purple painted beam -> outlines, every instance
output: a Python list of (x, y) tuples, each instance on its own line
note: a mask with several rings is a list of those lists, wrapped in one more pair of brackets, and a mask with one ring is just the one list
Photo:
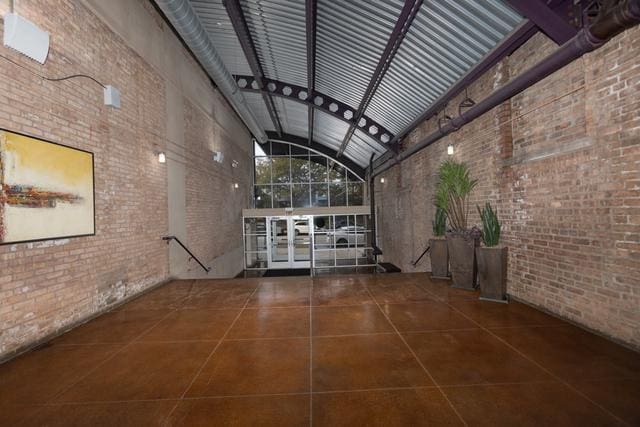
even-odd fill
[(576, 35), (578, 30), (573, 26), (563, 17), (557, 13), (542, 0), (506, 0), (509, 4), (532, 22), (550, 38), (560, 46)]
[[(314, 95), (315, 88), (316, 38), (317, 12), (317, 0), (306, 0), (305, 6), (306, 24), (306, 44), (307, 66), (307, 76), (308, 100), (311, 101)], [(308, 140), (310, 146), (313, 141), (314, 119), (314, 109), (310, 104), (308, 107)]]
[[(355, 116), (355, 123), (359, 123), (390, 65), (419, 10), (424, 0), (405, 0), (405, 3), (374, 72), (366, 89)], [(355, 126), (351, 126), (346, 134), (338, 151), (338, 156), (343, 154), (355, 130)], [(389, 150), (389, 145), (382, 144), (385, 150)]]
[[(223, 0), (222, 2), (226, 10), (242, 48), (245, 56), (254, 76), (256, 82), (261, 90), (264, 86), (264, 72), (262, 67), (249, 29), (239, 0)], [(268, 92), (261, 92), (264, 101), (271, 119), (279, 134), (283, 133), (282, 127), (272, 98)]]
[(472, 68), (441, 96), (429, 106), (425, 112), (414, 120), (401, 131), (390, 141), (390, 145), (396, 146), (398, 142), (422, 123), (436, 115), (454, 98), (461, 93), (492, 67), (504, 58), (508, 56), (538, 32), (538, 29), (532, 21), (525, 21), (492, 50), (478, 63)]
[(585, 54), (601, 47), (616, 35), (627, 29), (631, 28), (640, 24), (640, 0), (628, 0), (620, 3), (610, 2), (600, 9), (598, 15), (590, 26), (583, 28), (571, 39), (555, 51), (501, 87), (460, 115), (449, 121), (442, 127), (436, 130), (393, 158), (380, 158), (374, 164), (370, 175), (375, 177), (430, 145), (461, 128), (507, 100), (527, 89)]
[[(253, 84), (255, 80), (253, 76), (241, 75), (235, 75), (234, 77), (239, 88), (243, 91), (258, 93), (263, 92), (268, 92), (272, 97), (276, 96), (307, 105), (310, 109), (322, 111), (347, 123), (351, 126), (357, 126), (357, 122), (355, 122), (355, 108), (321, 92), (313, 91), (313, 96), (310, 98), (308, 88), (281, 81), (264, 78), (264, 89), (256, 89)], [(362, 115), (368, 124), (375, 126), (377, 129), (377, 133), (371, 133), (368, 128), (363, 130), (368, 136), (382, 144), (389, 142), (393, 137), (393, 133), (367, 115)]]

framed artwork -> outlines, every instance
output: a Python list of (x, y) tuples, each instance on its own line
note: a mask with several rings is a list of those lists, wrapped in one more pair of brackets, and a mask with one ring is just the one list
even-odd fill
[(25, 135), (0, 129), (0, 244), (6, 244), (95, 235), (95, 226), (94, 160), (92, 153)]

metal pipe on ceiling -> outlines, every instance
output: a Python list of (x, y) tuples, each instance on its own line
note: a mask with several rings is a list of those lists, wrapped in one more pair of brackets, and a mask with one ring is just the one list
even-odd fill
[(570, 40), (544, 59), (515, 78), (474, 106), (404, 151), (397, 155), (396, 159), (388, 159), (375, 167), (372, 173), (373, 177), (377, 176), (479, 117), (509, 99), (518, 94), (582, 56), (601, 47), (618, 34), (640, 23), (640, 0), (623, 0), (619, 2), (606, 2), (591, 25), (582, 29)]
[(206, 32), (192, 8), (188, 0), (154, 0), (169, 20), (198, 60), (236, 111), (255, 138), (261, 142), (267, 141), (267, 136), (264, 130), (247, 104), (247, 102), (232, 76), (226, 68), (221, 58), (214, 47)]

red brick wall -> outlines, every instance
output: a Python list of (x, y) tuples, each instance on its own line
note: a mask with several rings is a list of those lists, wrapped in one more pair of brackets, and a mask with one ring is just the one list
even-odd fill
[[(386, 184), (377, 185), (380, 234), (385, 259), (399, 265), (405, 272), (430, 270), (428, 258), (414, 269), (410, 264), (424, 249), (431, 234), (431, 223), (434, 213), (432, 200), (436, 168), (446, 157), (446, 145), (452, 141), (456, 151), (454, 158), (467, 162), (479, 184), (472, 197), (473, 205), (489, 200), (496, 205), (503, 225), (503, 243), (510, 247), (508, 290), (512, 295), (635, 346), (640, 346), (640, 62), (640, 29), (636, 28), (617, 37), (601, 49), (578, 60), (470, 124), (385, 173)], [(477, 100), (553, 51), (554, 45), (541, 35), (537, 35), (509, 58), (496, 66), (469, 89), (469, 94)], [(410, 145), (433, 130), (436, 125), (432, 119), (415, 131), (405, 144)], [(480, 222), (474, 211), (471, 218), (473, 225)]]
[[(0, 246), (0, 359), (38, 340), (102, 310), (114, 303), (168, 278), (168, 247), (160, 238), (168, 230), (167, 184), (166, 165), (158, 164), (156, 152), (167, 149), (165, 79), (79, 1), (23, 0), (17, 3), (17, 12), (51, 33), (51, 46), (47, 63), (43, 66), (1, 46), (0, 53), (41, 74), (56, 76), (84, 73), (117, 87), (122, 95), (122, 109), (116, 110), (103, 106), (102, 88), (85, 79), (76, 79), (57, 83), (45, 81), (0, 58), (0, 127), (32, 135), (93, 152), (95, 160), (96, 236), (42, 242)], [(186, 199), (190, 207), (201, 205), (198, 199), (212, 197), (205, 204), (207, 208), (195, 207), (193, 215), (207, 215), (207, 220), (216, 221), (216, 230), (225, 230), (223, 236), (206, 229), (208, 242), (196, 238), (200, 225), (194, 220), (187, 227), (194, 238), (195, 250), (207, 260), (219, 255), (226, 244), (241, 245), (240, 207), (234, 210), (235, 217), (216, 218), (216, 212), (224, 209), (234, 175), (228, 170), (219, 173), (217, 179), (209, 179), (203, 165), (187, 165), (188, 186), (199, 189)], [(190, 121), (184, 138), (212, 138), (214, 144), (236, 150), (234, 136), (224, 132), (210, 133), (216, 118), (195, 110), (185, 96), (185, 116)], [(195, 69), (211, 92), (211, 101), (224, 120), (237, 120), (190, 56), (183, 51), (185, 67)], [(154, 17), (155, 24), (169, 32), (153, 9), (140, 0)], [(246, 208), (247, 197), (232, 200)], [(192, 160), (204, 153), (194, 151), (187, 159)], [(246, 161), (242, 174), (247, 175), (248, 166)], [(194, 135), (198, 128), (203, 134)], [(232, 123), (230, 129), (241, 125)]]

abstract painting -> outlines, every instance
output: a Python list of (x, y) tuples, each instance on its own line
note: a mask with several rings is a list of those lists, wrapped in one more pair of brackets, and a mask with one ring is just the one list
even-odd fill
[(95, 234), (94, 211), (94, 189), (93, 154), (85, 151), (0, 129), (0, 244), (14, 243), (91, 235)]

